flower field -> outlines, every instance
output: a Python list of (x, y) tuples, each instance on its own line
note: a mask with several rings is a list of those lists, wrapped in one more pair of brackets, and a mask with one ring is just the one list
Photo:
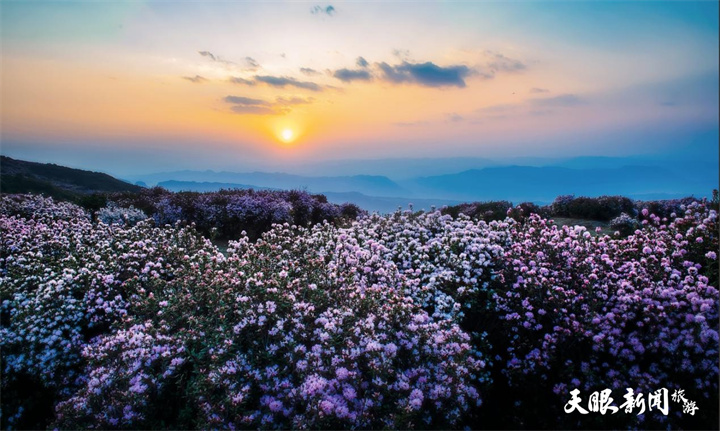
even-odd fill
[[(459, 214), (397, 212), (386, 216), (356, 213), (357, 219), (343, 224), (315, 220), (326, 213), (339, 218), (344, 209), (317, 200), (291, 205), (263, 193), (262, 198), (214, 195), (214, 201), (177, 202), (172, 199), (211, 199), (200, 194), (164, 198), (150, 219), (141, 210), (110, 206), (92, 215), (78, 206), (32, 195), (4, 195), (0, 204), (0, 348), (2, 352), (2, 428), (260, 428), (264, 429), (435, 428), (718, 428), (718, 208), (707, 202), (689, 202), (676, 213), (656, 215), (645, 207), (633, 232), (602, 237), (581, 227), (558, 226), (536, 214), (487, 222)], [(674, 403), (667, 414), (655, 409), (584, 414), (563, 411), (573, 389), (579, 389), (585, 407), (591, 393), (610, 388), (619, 407), (628, 388), (646, 395), (659, 389), (680, 390), (699, 407), (691, 415)], [(223, 254), (201, 233), (215, 228), (231, 234), (238, 226), (224, 226), (239, 217), (276, 222), (256, 240), (240, 232)], [(223, 221), (213, 226), (181, 225), (173, 212), (188, 208), (223, 211), (201, 219)], [(298, 204), (311, 209), (298, 217)]]

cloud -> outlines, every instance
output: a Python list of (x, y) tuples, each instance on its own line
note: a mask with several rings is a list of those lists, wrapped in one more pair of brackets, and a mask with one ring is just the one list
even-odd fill
[(253, 81), (238, 77), (230, 77), (229, 80), (231, 83), (252, 86), (256, 85), (254, 81)]
[(566, 107), (582, 105), (586, 103), (583, 99), (576, 95), (572, 94), (566, 94), (553, 97), (531, 99), (529, 103), (534, 106), (547, 107)]
[(199, 75), (195, 75), (194, 77), (187, 76), (181, 77), (184, 79), (194, 83), (203, 83), (208, 81), (209, 80)]
[(396, 68), (384, 62), (378, 64), (378, 66), (384, 75), (384, 79), (393, 83), (399, 83), (406, 82), (410, 80), (407, 75), (397, 71)]
[(210, 60), (228, 65), (232, 65), (236, 63), (234, 63), (230, 61), (223, 59), (223, 58), (208, 51), (198, 51), (198, 52), (201, 56), (209, 58)]
[(286, 114), (291, 111), (290, 107), (295, 105), (310, 104), (315, 100), (314, 98), (290, 97), (277, 97), (275, 102), (241, 96), (228, 95), (221, 100), (232, 105), (230, 109), (235, 113), (242, 114), (265, 115), (279, 115)]
[(401, 83), (408, 82), (429, 87), (455, 86), (461, 88), (466, 86), (464, 78), (473, 73), (472, 69), (462, 65), (443, 67), (436, 65), (432, 62), (418, 63), (410, 63), (405, 60), (402, 64), (395, 66), (391, 66), (384, 62), (377, 65), (383, 73), (383, 79), (392, 83)]
[(287, 98), (281, 97), (276, 98), (276, 103), (280, 105), (286, 105), (284, 106), (295, 105), (308, 104), (312, 103), (315, 99), (311, 97), (307, 98), (297, 97), (291, 97)]
[(488, 72), (475, 70), (472, 74), (476, 76), (478, 76), (483, 79), (488, 79), (486, 80), (492, 79), (495, 77), (495, 73), (492, 71)]
[(565, 94), (559, 96), (529, 99), (521, 103), (515, 104), (500, 104), (483, 107), (474, 111), (493, 118), (503, 118), (509, 116), (526, 115), (539, 116), (552, 114), (554, 112), (553, 108), (558, 108), (584, 105), (588, 102), (575, 94)]
[(284, 88), (284, 87), (288, 86), (315, 91), (322, 91), (322, 87), (315, 83), (311, 82), (303, 81), (299, 81), (293, 78), (289, 77), (263, 76), (255, 76), (254, 78), (255, 82), (261, 82), (274, 87)]
[(486, 54), (491, 58), (487, 65), (490, 70), (495, 73), (498, 72), (516, 72), (521, 71), (526, 69), (526, 65), (523, 63), (521, 61), (509, 58), (499, 53), (494, 53), (486, 50)]
[(229, 95), (222, 99), (226, 102), (238, 105), (249, 105), (266, 106), (270, 106), (269, 102), (259, 99), (255, 99), (246, 97), (238, 96), (233, 96)]
[(283, 88), (287, 86), (310, 90), (313, 91), (322, 91), (323, 89), (321, 86), (315, 83), (307, 81), (299, 81), (294, 78), (288, 77), (264, 76), (256, 76), (251, 79), (247, 79), (239, 77), (230, 77), (229, 82), (237, 84), (252, 86), (256, 85), (258, 82), (266, 84), (274, 87)]
[(215, 55), (208, 51), (200, 51), (198, 52), (201, 56), (208, 57), (212, 60), (215, 61), (216, 61), (216, 59)]
[(240, 114), (270, 115), (277, 115), (282, 113), (270, 107), (259, 106), (249, 105), (251, 106), (241, 105), (235, 105), (230, 108), (233, 112)]
[(530, 89), (530, 93), (534, 94), (545, 93), (549, 93), (549, 90), (547, 89), (534, 87)]
[(394, 49), (392, 52), (393, 56), (394, 56), (401, 60), (406, 61), (409, 59), (410, 55), (410, 51), (406, 49)]
[(334, 16), (332, 15), (336, 13), (336, 9), (331, 5), (325, 6), (325, 7), (317, 5), (311, 9), (311, 14), (325, 14), (329, 16)]
[(304, 68), (300, 68), (300, 72), (308, 76), (313, 76), (318, 75), (321, 73), (316, 70), (311, 68), (307, 68), (303, 67)]
[(449, 113), (451, 114), (447, 114), (448, 121), (455, 122), (460, 122), (464, 120), (464, 117), (456, 113)]
[(363, 68), (367, 68), (369, 65), (368, 61), (361, 56), (357, 58), (356, 62), (357, 66)]
[(492, 105), (477, 109), (476, 112), (486, 113), (491, 114), (503, 114), (511, 112), (517, 112), (521, 105), (511, 104), (498, 104), (496, 105)]
[(427, 121), (417, 121), (413, 122), (396, 122), (392, 124), (399, 127), (409, 127), (425, 125), (429, 124), (429, 122)]
[(342, 69), (334, 71), (333, 76), (336, 78), (344, 82), (349, 82), (357, 80), (361, 80), (368, 81), (372, 79), (372, 75), (366, 70), (358, 70)]
[(288, 109), (286, 108), (277, 106), (267, 101), (263, 100), (240, 96), (235, 96), (229, 95), (222, 99), (224, 102), (234, 105), (230, 108), (234, 113), (241, 114), (264, 115), (278, 115), (287, 113)]
[(248, 57), (245, 58), (245, 60), (250, 70), (256, 70), (260, 68), (260, 64), (254, 59), (253, 58), (248, 56)]

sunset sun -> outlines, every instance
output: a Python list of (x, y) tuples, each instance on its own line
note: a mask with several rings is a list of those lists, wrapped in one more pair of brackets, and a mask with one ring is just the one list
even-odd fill
[(283, 129), (280, 135), (281, 140), (286, 143), (290, 143), (294, 140), (295, 136), (294, 132), (290, 129)]

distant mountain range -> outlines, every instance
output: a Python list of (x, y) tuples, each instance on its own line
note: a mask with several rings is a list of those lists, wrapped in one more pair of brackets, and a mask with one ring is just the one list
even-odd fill
[(512, 166), (468, 171), (455, 174), (420, 178), (403, 183), (405, 187), (425, 196), (433, 196), (442, 195), (448, 198), (463, 200), (499, 200), (545, 202), (552, 201), (557, 195), (570, 194), (588, 196), (611, 195), (623, 195), (631, 197), (638, 195), (646, 196), (656, 194), (683, 196), (688, 194), (687, 190), (692, 190), (696, 193), (710, 193), (710, 183), (704, 187), (701, 181), (692, 181), (678, 176), (675, 172), (657, 167), (629, 166), (618, 168), (596, 169), (572, 169), (561, 167), (541, 167)]
[(174, 192), (188, 191), (207, 192), (217, 191), (223, 189), (243, 189), (266, 190), (280, 190), (275, 188), (263, 187), (233, 183), (208, 182), (182, 181), (171, 180), (159, 182), (157, 185), (158, 186)]
[[(550, 203), (559, 195), (572, 194), (579, 196), (620, 195), (643, 200), (676, 198), (690, 195), (709, 196), (712, 189), (718, 187), (718, 164), (714, 161), (653, 160), (640, 157), (617, 158), (605, 157), (581, 157), (561, 160), (541, 159), (523, 159), (528, 165), (505, 165), (486, 159), (439, 159), (434, 170), (428, 166), (427, 172), (447, 171), (454, 162), (458, 167), (481, 164), (483, 168), (467, 169), (444, 174), (419, 176), (395, 180), (383, 175), (310, 176), (293, 174), (260, 172), (198, 171), (189, 170), (132, 176), (128, 180), (146, 186), (158, 185), (172, 191), (214, 191), (222, 189), (299, 189), (326, 195), (329, 201), (337, 203), (352, 202), (370, 211), (390, 212), (412, 203), (415, 209), (426, 209), (472, 201), (507, 200), (516, 203), (527, 201), (543, 204)], [(2, 179), (0, 190), (4, 192), (43, 192), (50, 195), (141, 190), (139, 186), (122, 181), (105, 174), (2, 157), (0, 168)], [(431, 164), (432, 159), (386, 159), (376, 162), (374, 172), (386, 171), (396, 164), (398, 172), (407, 174), (417, 167)], [(337, 162), (348, 171), (353, 167), (346, 162)], [(542, 166), (543, 160), (557, 165)], [(368, 160), (357, 162), (370, 166)]]
[[(204, 171), (180, 171), (137, 176), (130, 179), (143, 181), (151, 185), (159, 184), (174, 190), (216, 190), (220, 188), (250, 188), (305, 189), (314, 193), (322, 193), (333, 199), (347, 199), (372, 210), (395, 209), (396, 205), (406, 206), (408, 202), (442, 205), (465, 201), (508, 200), (515, 203), (530, 201), (540, 204), (552, 202), (557, 195), (574, 194), (579, 196), (620, 195), (641, 199), (664, 199), (691, 195), (708, 196), (713, 188), (718, 188), (718, 164), (713, 161), (683, 161), (668, 159), (653, 159), (638, 156), (621, 158), (609, 157), (580, 157), (569, 159), (516, 158), (510, 160), (527, 165), (501, 165), (501, 161), (475, 158), (461, 159), (403, 159), (363, 160), (356, 162), (374, 172), (387, 172), (395, 166), (394, 179), (384, 175), (310, 176), (281, 173), (247, 173)], [(429, 173), (451, 171), (453, 163), (458, 167), (454, 172), (435, 175), (427, 175), (398, 179), (424, 165)], [(354, 173), (359, 168), (348, 161), (339, 161), (332, 166)], [(459, 169), (461, 166), (485, 166), (473, 169)], [(169, 184), (169, 180), (182, 182)], [(326, 167), (318, 170), (327, 173)]]
[(133, 181), (141, 181), (148, 185), (159, 185), (169, 181), (204, 183), (217, 183), (233, 185), (243, 188), (298, 189), (306, 189), (314, 193), (327, 192), (356, 192), (376, 196), (383, 196), (387, 197), (408, 195), (412, 193), (402, 188), (395, 182), (384, 176), (358, 175), (352, 176), (304, 176), (279, 173), (254, 172), (248, 173), (203, 171), (184, 171), (161, 173), (132, 177), (128, 178)]

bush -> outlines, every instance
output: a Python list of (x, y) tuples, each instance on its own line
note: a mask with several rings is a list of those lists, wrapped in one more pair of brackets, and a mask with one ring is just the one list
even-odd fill
[(244, 232), (254, 239), (259, 238), (262, 233), (270, 230), (273, 224), (286, 222), (300, 226), (321, 223), (325, 220), (332, 223), (340, 222), (344, 219), (354, 219), (367, 213), (352, 204), (343, 204), (344, 206), (328, 203), (324, 195), (312, 195), (303, 191), (264, 191), (244, 190), (223, 190), (216, 192), (187, 192), (173, 193), (157, 187), (136, 193), (123, 193), (111, 195), (107, 198), (118, 206), (125, 207), (133, 206), (152, 216), (159, 225), (179, 223), (192, 224), (206, 236), (213, 236), (219, 239), (238, 239)]
[[(684, 389), (710, 407), (703, 419), (682, 417), (677, 409), (671, 418), (662, 415), (626, 416), (623, 420), (638, 420), (631, 427), (659, 428), (683, 426), (696, 427), (704, 421), (711, 422), (717, 418), (718, 334), (717, 213), (698, 203), (689, 206), (682, 216), (667, 224), (655, 215), (649, 215), (641, 230), (626, 238), (595, 237), (580, 226), (557, 228), (535, 215), (525, 225), (518, 225), (510, 232), (513, 242), (505, 255), (503, 269), (497, 279), (496, 309), (502, 323), (489, 339), (497, 355), (499, 372), (506, 378), (495, 380), (497, 386), (515, 388), (510, 399), (501, 395), (497, 398), (520, 407), (508, 420), (519, 426), (572, 428), (592, 426), (592, 422), (577, 422), (577, 417), (564, 415), (559, 419), (542, 416), (544, 411), (560, 412), (570, 390), (576, 388), (586, 394), (606, 388), (621, 391), (630, 388), (647, 393), (659, 388)], [(598, 417), (594, 427), (625, 427), (629, 424)], [(528, 387), (551, 389), (562, 397), (553, 397), (550, 391), (522, 391)], [(492, 400), (494, 393), (485, 394)]]
[(637, 219), (634, 218), (623, 212), (620, 216), (615, 218), (610, 221), (609, 226), (612, 229), (618, 232), (623, 236), (627, 236), (634, 232), (640, 225)]
[(637, 212), (634, 202), (628, 198), (620, 196), (601, 196), (596, 198), (582, 197), (575, 198), (573, 195), (558, 196), (550, 206), (550, 215), (557, 217), (564, 217), (588, 219), (602, 221), (608, 221), (625, 213), (635, 215)]
[(112, 203), (109, 204), (109, 205), (99, 210), (95, 213), (95, 218), (100, 222), (107, 224), (115, 224), (122, 225), (127, 224), (131, 226), (136, 224), (139, 222), (148, 218), (142, 211), (131, 206), (130, 208), (121, 208)]
[(509, 201), (490, 201), (488, 202), (483, 202), (467, 203), (454, 206), (446, 207), (441, 210), (443, 214), (448, 214), (454, 217), (462, 214), (475, 219), (489, 221), (496, 221), (503, 220), (506, 218), (508, 210), (513, 207)]
[[(559, 227), (536, 214), (490, 222), (435, 212), (364, 216), (342, 229), (327, 222), (307, 227), (275, 224), (255, 242), (248, 235), (230, 242), (225, 255), (190, 226), (157, 226), (151, 218), (133, 225), (96, 222), (80, 207), (32, 196), (4, 196), (0, 201), (0, 344), (2, 351), (2, 426), (26, 428), (433, 428), (521, 428), (714, 428), (718, 417), (718, 213), (704, 202), (691, 203), (671, 221), (647, 212), (636, 230), (626, 237), (592, 236), (584, 227)], [(562, 410), (574, 388), (586, 395), (609, 387), (617, 400), (628, 387), (646, 393), (663, 387), (683, 390), (701, 409), (691, 417), (672, 404), (671, 414), (566, 415)], [(169, 203), (201, 220), (221, 220), (235, 194), (173, 195)], [(291, 218), (280, 200), (275, 213), (270, 202), (252, 216)], [(222, 210), (197, 216), (203, 207)]]
[(691, 204), (700, 202), (700, 200), (692, 197), (687, 198), (666, 200), (648, 201), (638, 201), (637, 206), (640, 210), (644, 210), (645, 215), (639, 214), (640, 219), (647, 218), (647, 214), (653, 214), (661, 218), (671, 218), (684, 213), (686, 207)]

